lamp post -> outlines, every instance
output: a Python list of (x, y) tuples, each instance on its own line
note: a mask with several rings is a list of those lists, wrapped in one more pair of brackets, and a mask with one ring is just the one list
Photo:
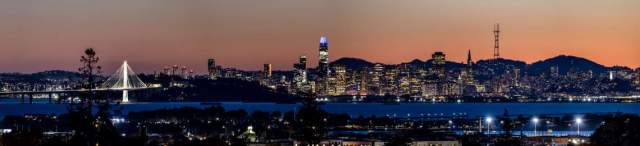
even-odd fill
[(491, 131), (490, 130), (490, 125), (491, 127), (490, 123), (491, 124), (493, 119), (490, 117), (486, 117), (485, 122), (486, 120), (487, 126), (487, 132), (489, 135)]
[(537, 125), (539, 121), (540, 120), (536, 117), (535, 116), (532, 120), (532, 121), (534, 125), (534, 136), (537, 136)]
[(580, 124), (582, 124), (583, 120), (582, 119), (578, 117), (578, 118), (575, 119), (575, 122), (577, 126), (577, 134), (579, 137), (580, 133)]

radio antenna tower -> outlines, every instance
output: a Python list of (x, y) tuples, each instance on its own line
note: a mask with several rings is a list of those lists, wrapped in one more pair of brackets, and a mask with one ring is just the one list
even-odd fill
[(500, 58), (499, 49), (499, 35), (500, 31), (499, 28), (499, 24), (495, 24), (494, 26), (494, 30), (493, 32), (495, 37), (494, 44), (495, 42), (494, 47), (494, 58), (496, 59)]

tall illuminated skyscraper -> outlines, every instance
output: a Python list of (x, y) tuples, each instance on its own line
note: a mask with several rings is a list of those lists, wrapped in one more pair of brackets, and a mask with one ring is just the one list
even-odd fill
[(264, 64), (263, 67), (264, 78), (271, 78), (272, 76), (272, 64)]
[(294, 77), (294, 81), (298, 89), (301, 89), (304, 84), (306, 84), (307, 80), (307, 75), (306, 66), (307, 60), (306, 56), (300, 56), (299, 61), (298, 63), (294, 64), (295, 73)]
[(319, 63), (318, 68), (320, 77), (321, 76), (325, 76), (329, 75), (329, 67), (328, 48), (328, 42), (326, 36), (321, 36), (320, 40), (319, 51)]

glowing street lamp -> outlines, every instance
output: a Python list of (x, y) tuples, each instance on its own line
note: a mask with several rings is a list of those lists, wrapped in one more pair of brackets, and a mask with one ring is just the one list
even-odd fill
[(537, 117), (533, 117), (532, 121), (534, 125), (534, 136), (537, 136), (537, 124), (539, 123), (539, 119)]
[(584, 119), (582, 119), (578, 117), (578, 118), (575, 119), (575, 123), (577, 124), (577, 135), (580, 135), (580, 124), (582, 124), (583, 120)]
[(487, 132), (489, 135), (490, 131), (490, 127), (493, 120), (491, 117), (486, 117), (485, 122), (486, 120), (487, 126)]

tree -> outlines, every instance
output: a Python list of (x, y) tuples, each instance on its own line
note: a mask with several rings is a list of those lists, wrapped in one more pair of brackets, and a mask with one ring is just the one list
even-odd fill
[(509, 111), (505, 109), (502, 117), (501, 118), (502, 126), (503, 132), (504, 130), (503, 137), (499, 138), (497, 138), (497, 140), (495, 144), (497, 146), (519, 146), (521, 145), (521, 141), (519, 139), (512, 137), (512, 131), (515, 125), (508, 112)]
[(505, 109), (503, 115), (501, 119), (502, 123), (502, 128), (504, 132), (504, 136), (507, 137), (511, 137), (512, 135), (512, 131), (514, 127), (513, 121), (512, 120), (509, 116), (508, 110)]
[(100, 73), (101, 67), (97, 65), (100, 58), (96, 56), (96, 52), (91, 48), (87, 48), (80, 60), (83, 66), (79, 68), (79, 71), (82, 75), (84, 83), (83, 84), (83, 88), (87, 90), (81, 97), (82, 101), (78, 104), (72, 103), (69, 108), (70, 122), (70, 127), (74, 132), (71, 141), (71, 145), (86, 146), (92, 146), (98, 144), (104, 146), (116, 145), (119, 139), (119, 135), (116, 129), (110, 121), (109, 102), (104, 98), (96, 101), (98, 104), (98, 113), (94, 116), (92, 111), (94, 100), (97, 99), (93, 90), (96, 86), (96, 76)]
[(594, 133), (590, 138), (593, 145), (602, 146), (606, 145), (627, 146), (636, 146), (640, 145), (640, 118), (636, 115), (616, 115), (612, 117), (605, 118), (604, 124), (597, 128)]
[(318, 144), (325, 135), (325, 121), (327, 117), (327, 112), (322, 109), (319, 104), (315, 101), (315, 97), (312, 95), (304, 93), (303, 95), (304, 99), (303, 105), (298, 112), (296, 120), (298, 124), (296, 132), (298, 132), (299, 140), (301, 141), (301, 145), (305, 145)]
[(524, 128), (527, 124), (528, 123), (526, 118), (521, 114), (520, 113), (517, 117), (518, 122), (517, 126), (518, 124), (520, 132), (520, 137), (522, 138), (524, 135)]
[(79, 68), (79, 72), (81, 73), (84, 80), (83, 88), (88, 90), (88, 96), (83, 97), (83, 102), (91, 102), (94, 95), (93, 89), (95, 88), (96, 84), (95, 79), (97, 75), (101, 72), (101, 66), (98, 66), (97, 64), (100, 58), (96, 56), (96, 52), (92, 48), (88, 48), (84, 51), (84, 55), (80, 57), (82, 58), (80, 60), (83, 66)]

